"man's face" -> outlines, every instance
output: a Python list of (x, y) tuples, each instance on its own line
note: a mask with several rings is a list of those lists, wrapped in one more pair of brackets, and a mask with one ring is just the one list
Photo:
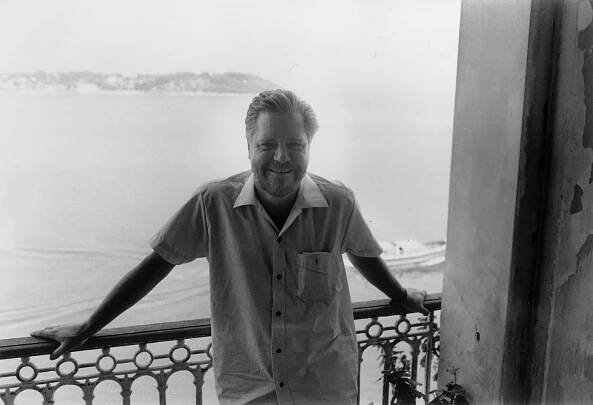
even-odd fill
[(249, 155), (257, 189), (273, 197), (286, 197), (299, 190), (300, 183), (306, 172), (309, 154), (309, 143), (304, 128), (302, 117), (297, 113), (273, 113), (263, 112), (258, 117), (255, 130), (249, 143)]

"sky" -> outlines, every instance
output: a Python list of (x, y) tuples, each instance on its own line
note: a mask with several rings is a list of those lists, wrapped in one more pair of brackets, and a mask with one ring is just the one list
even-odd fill
[(113, 0), (90, 1), (80, 0), (0, 0), (0, 73), (46, 70), (51, 72), (88, 70), (100, 72), (141, 73), (166, 73), (182, 71), (205, 72), (221, 72), (234, 71), (257, 74), (286, 88), (298, 89), (302, 92), (322, 91), (328, 88), (392, 90), (413, 94), (423, 90), (439, 85), (451, 87), (450, 78), (455, 76), (460, 0), (323, 0), (260, 0), (256, 1), (234, 0), (201, 1)]

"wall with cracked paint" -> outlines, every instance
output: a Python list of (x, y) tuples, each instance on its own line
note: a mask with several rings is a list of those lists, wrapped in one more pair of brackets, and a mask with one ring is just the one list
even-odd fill
[(447, 369), (457, 368), (457, 381), (465, 387), (474, 403), (561, 403), (574, 404), (593, 403), (593, 0), (534, 0), (508, 1), (464, 0), (462, 5), (451, 175), (447, 256), (447, 268), (444, 281), (439, 380), (441, 387), (451, 379)]
[[(553, 128), (550, 180), (542, 270), (543, 276), (542, 294), (536, 327), (546, 335), (546, 343), (536, 347), (546, 350), (538, 355), (544, 358), (542, 381), (533, 382), (533, 397), (550, 404), (563, 403), (593, 403), (593, 0), (572, 0), (563, 2), (559, 28), (559, 48)], [(545, 308), (548, 313), (544, 313), (540, 308)]]

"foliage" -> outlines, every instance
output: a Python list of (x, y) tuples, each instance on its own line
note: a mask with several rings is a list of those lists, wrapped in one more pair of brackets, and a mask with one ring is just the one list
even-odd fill
[(388, 362), (388, 366), (384, 372), (384, 379), (392, 385), (392, 395), (391, 404), (406, 405), (416, 405), (416, 398), (421, 398), (430, 405), (469, 405), (466, 392), (457, 382), (457, 369), (446, 370), (454, 375), (454, 380), (446, 385), (445, 389), (439, 389), (429, 392), (435, 396), (431, 401), (421, 392), (415, 388), (421, 384), (411, 379), (411, 362), (402, 351), (394, 351), (391, 356), (384, 356)]
[(452, 367), (446, 370), (448, 373), (453, 375), (454, 379), (453, 381), (447, 384), (445, 389), (434, 390), (429, 394), (436, 394), (435, 398), (431, 401), (430, 401), (428, 405), (469, 405), (466, 392), (461, 386), (457, 384), (457, 374), (460, 369)]
[(384, 372), (384, 377), (392, 386), (392, 397), (391, 404), (406, 405), (416, 405), (416, 398), (422, 398), (426, 400), (426, 396), (415, 388), (421, 384), (411, 379), (411, 361), (400, 351), (395, 351), (389, 360), (388, 367)]
[(462, 387), (454, 382), (451, 382), (447, 384), (445, 389), (436, 390), (431, 392), (431, 394), (436, 394), (435, 398), (428, 403), (430, 405), (469, 405), (469, 401), (467, 399), (467, 395)]

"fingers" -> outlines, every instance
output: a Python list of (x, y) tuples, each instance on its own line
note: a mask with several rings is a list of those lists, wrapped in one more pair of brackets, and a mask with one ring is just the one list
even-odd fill
[(429, 315), (430, 312), (422, 303), (418, 302), (416, 303), (411, 303), (411, 305), (407, 305), (406, 307), (409, 311), (411, 313), (417, 312), (422, 314), (425, 315)]
[(81, 337), (79, 334), (80, 327), (77, 325), (60, 325), (49, 327), (29, 333), (31, 336), (36, 338), (54, 341), (58, 343), (58, 347), (50, 354), (50, 359), (54, 360), (80, 346), (86, 341), (86, 338)]
[(429, 315), (430, 311), (426, 308), (424, 304), (424, 300), (426, 299), (427, 294), (426, 290), (421, 290), (420, 293), (422, 294), (421, 307), (421, 313), (425, 315)]
[(31, 332), (30, 335), (33, 337), (43, 339), (54, 339), (54, 333), (48, 328), (44, 328), (46, 329)]
[(56, 349), (52, 352), (50, 356), (50, 360), (54, 360), (58, 358), (64, 354), (69, 352), (70, 348), (67, 342), (62, 342), (62, 344)]
[(50, 360), (54, 360), (58, 358), (62, 355), (63, 349), (63, 344), (59, 346), (58, 349), (54, 350), (50, 355)]
[(56, 327), (48, 327), (41, 330), (34, 331), (29, 334), (33, 337), (40, 339), (56, 341), (61, 344), (50, 354), (50, 360), (55, 360), (67, 351), (68, 345), (66, 341), (62, 341), (60, 342), (56, 334)]
[(409, 309), (414, 312), (418, 312), (424, 315), (429, 315), (430, 311), (424, 306), (424, 301), (428, 293), (424, 290), (408, 289), (408, 299)]
[(39, 330), (40, 331), (36, 331), (30, 332), (30, 336), (32, 337), (39, 338), (44, 338), (43, 333), (43, 332)]

